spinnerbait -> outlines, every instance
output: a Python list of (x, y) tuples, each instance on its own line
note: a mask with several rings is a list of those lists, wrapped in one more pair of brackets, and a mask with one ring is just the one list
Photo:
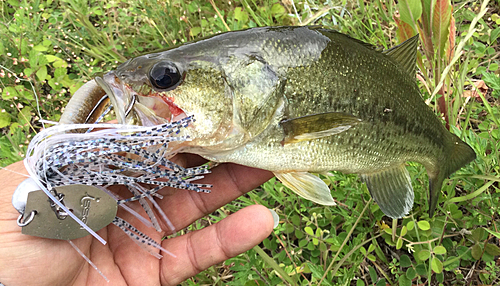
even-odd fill
[[(88, 228), (82, 221), (88, 211), (83, 204), (98, 204), (96, 198), (110, 196), (116, 206), (120, 206), (131, 212), (147, 225), (161, 232), (161, 227), (148, 201), (153, 205), (171, 230), (175, 229), (153, 197), (162, 198), (157, 192), (164, 187), (169, 187), (208, 193), (211, 185), (192, 183), (210, 172), (205, 166), (184, 168), (168, 160), (173, 155), (168, 147), (169, 143), (176, 141), (188, 141), (189, 137), (179, 136), (180, 131), (195, 120), (190, 116), (174, 122), (150, 127), (144, 127), (109, 124), (62, 124), (43, 130), (35, 136), (29, 145), (25, 165), (32, 177), (19, 186), (13, 197), (13, 204), (21, 214), (19, 223), (27, 233), (39, 236), (64, 239), (74, 239), (76, 230), (70, 234), (66, 231), (57, 236), (54, 231), (44, 232), (40, 234), (29, 230), (28, 226), (40, 216), (35, 210), (29, 210), (31, 192), (45, 188), (46, 195), (55, 197), (51, 206), (55, 217), (61, 220), (74, 214), (79, 225), (73, 227), (84, 228), (91, 233), (99, 229)], [(149, 252), (160, 259), (161, 255), (149, 250), (147, 245), (169, 253), (156, 242), (121, 218), (113, 217), (106, 223), (114, 223), (142, 247), (146, 247)], [(113, 185), (124, 185), (134, 194), (128, 198), (120, 198), (107, 189)], [(151, 223), (126, 206), (126, 202), (139, 201), (150, 218)], [(81, 196), (75, 201), (81, 202), (81, 214), (76, 215), (79, 209), (76, 203), (68, 205), (73, 195)], [(103, 129), (85, 134), (78, 131), (97, 127)], [(76, 184), (85, 185), (75, 189), (74, 194), (69, 187)], [(102, 191), (101, 196), (96, 187)], [(94, 207), (94, 211), (101, 211)], [(90, 221), (86, 224), (91, 225)]]

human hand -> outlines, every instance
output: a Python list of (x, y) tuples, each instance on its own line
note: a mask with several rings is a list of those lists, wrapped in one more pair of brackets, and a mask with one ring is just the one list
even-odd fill
[[(211, 266), (235, 256), (250, 249), (268, 236), (273, 229), (273, 219), (269, 210), (262, 206), (253, 205), (234, 213), (218, 223), (197, 231), (162, 241), (161, 246), (174, 254), (176, 258), (162, 252), (163, 257), (160, 261), (142, 249), (117, 227), (111, 224), (96, 232), (108, 242), (104, 246), (90, 235), (72, 241), (110, 279), (109, 284), (75, 251), (67, 241), (41, 238), (21, 234), (21, 229), (16, 222), (18, 213), (11, 204), (12, 195), (17, 186), (26, 178), (20, 174), (27, 174), (21, 161), (0, 170), (0, 262), (0, 281), (7, 286), (28, 285), (175, 285)], [(157, 201), (178, 231), (196, 220), (210, 213), (263, 183), (273, 176), (270, 172), (233, 164), (221, 164), (212, 170), (201, 182), (213, 184), (212, 193), (208, 194), (168, 188), (158, 192), (165, 197)], [(146, 227), (132, 215), (120, 208), (117, 215), (159, 242), (166, 233), (159, 233), (152, 229)], [(176, 162), (186, 167), (200, 164), (200, 158), (187, 154), (177, 155)], [(129, 197), (130, 193), (124, 186), (113, 190), (123, 197)], [(145, 216), (139, 204), (136, 202), (131, 206)]]

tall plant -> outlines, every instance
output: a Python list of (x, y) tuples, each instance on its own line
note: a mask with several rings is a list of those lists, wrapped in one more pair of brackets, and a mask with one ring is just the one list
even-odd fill
[[(455, 20), (452, 14), (453, 8), (449, 0), (403, 0), (398, 2), (399, 16), (394, 16), (398, 29), (397, 36), (401, 42), (419, 33), (421, 42), (423, 47), (423, 54), (426, 59), (425, 62), (420, 54), (418, 58), (418, 65), (427, 84), (435, 87), (440, 82), (444, 68), (450, 63), (453, 55), (455, 43)], [(449, 120), (447, 98), (446, 93), (449, 89), (444, 85), (439, 89), (438, 108), (439, 112), (443, 115), (446, 122), (446, 126), (449, 130)]]
[[(452, 75), (455, 68), (454, 64), (459, 58), (466, 41), (471, 37), (475, 30), (475, 25), (480, 18), (485, 14), (488, 0), (484, 1), (481, 9), (472, 22), (468, 32), (465, 37), (461, 39), (460, 43), (456, 46), (456, 35), (455, 20), (453, 16), (453, 7), (450, 0), (402, 0), (398, 2), (399, 15), (395, 15), (394, 19), (398, 27), (397, 36), (401, 43), (418, 33), (423, 47), (422, 53), (418, 55), (417, 63), (422, 73), (420, 79), (431, 94), (430, 101), (437, 94), (437, 108), (446, 121), (446, 127), (450, 130), (450, 117), (455, 116), (449, 113), (452, 101), (450, 96), (452, 92), (452, 83), (450, 75)], [(452, 104), (457, 105), (462, 104), (456, 101)]]

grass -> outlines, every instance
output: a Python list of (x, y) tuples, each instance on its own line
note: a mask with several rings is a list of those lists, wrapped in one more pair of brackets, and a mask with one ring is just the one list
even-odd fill
[[(429, 68), (436, 59), (423, 51), (419, 57), (419, 81), (424, 99), (439, 113), (441, 97), (448, 108), (447, 114), (451, 130), (474, 148), (478, 156), (475, 161), (454, 174), (445, 183), (436, 215), (432, 219), (427, 216), (427, 176), (422, 166), (412, 163), (408, 165), (415, 191), (415, 204), (411, 215), (397, 221), (389, 220), (371, 200), (366, 188), (356, 176), (333, 172), (332, 176), (323, 178), (332, 188), (338, 207), (322, 207), (298, 197), (274, 179), (184, 230), (191, 231), (220, 220), (229, 214), (247, 205), (258, 203), (275, 210), (280, 216), (280, 223), (273, 233), (254, 249), (211, 268), (186, 281), (182, 285), (399, 285), (500, 285), (499, 246), (500, 232), (498, 226), (500, 211), (499, 170), (500, 146), (500, 89), (499, 68), (500, 3), (491, 1), (481, 8), (482, 2), (460, 1), (453, 4), (455, 60), (442, 61), (439, 69)], [(70, 95), (95, 74), (110, 70), (125, 59), (216, 33), (258, 26), (314, 24), (333, 28), (384, 49), (398, 44), (400, 25), (394, 20), (404, 4), (416, 1), (393, 2), (292, 0), (190, 1), (133, 1), (129, 0), (111, 1), (29, 1), (7, 0), (0, 3), (0, 74), (1, 101), (0, 106), (0, 164), (4, 166), (23, 158), (29, 138), (41, 127), (38, 118), (57, 120)], [(34, 97), (34, 91), (39, 97), (38, 107)]]

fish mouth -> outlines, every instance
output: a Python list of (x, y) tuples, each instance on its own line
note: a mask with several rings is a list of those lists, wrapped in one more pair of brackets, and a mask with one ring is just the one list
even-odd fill
[(173, 98), (167, 97), (149, 88), (135, 88), (121, 81), (117, 75), (113, 72), (109, 72), (103, 76), (95, 78), (96, 83), (108, 96), (114, 109), (117, 121), (121, 124), (132, 125), (152, 126), (180, 120), (187, 117), (186, 113), (178, 106), (174, 103)]

